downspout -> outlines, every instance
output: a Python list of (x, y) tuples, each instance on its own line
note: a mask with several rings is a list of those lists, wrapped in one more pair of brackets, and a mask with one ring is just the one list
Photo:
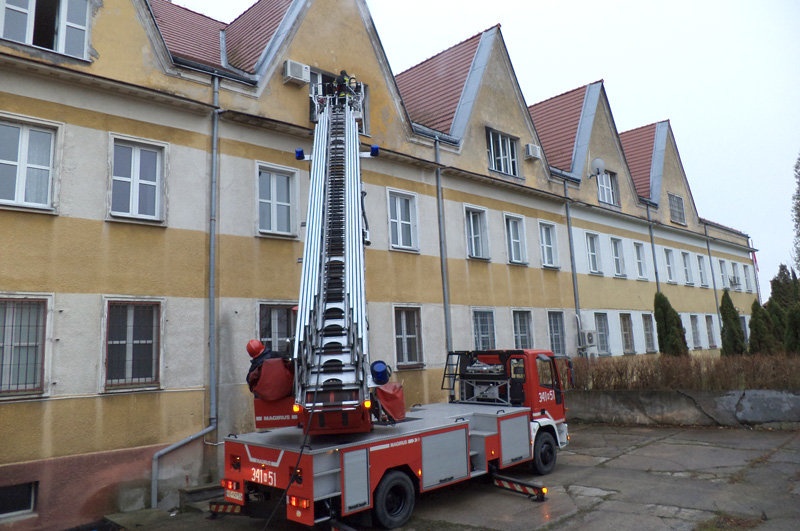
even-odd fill
[(713, 270), (713, 259), (711, 254), (710, 245), (710, 240), (708, 234), (708, 228), (706, 224), (704, 224), (704, 231), (706, 238), (707, 252), (709, 259), (709, 273), (712, 278), (712, 285), (714, 293), (716, 313), (718, 318), (718, 322), (720, 326), (720, 334), (722, 324), (720, 310), (719, 308), (720, 306), (718, 298), (716, 283), (716, 276)]
[(660, 292), (660, 285), (655, 246), (654, 238), (653, 223), (651, 219), (650, 210), (650, 205), (647, 203), (645, 203), (647, 216), (648, 225), (651, 247), (651, 255), (652, 253), (654, 271), (657, 290), (657, 292)]
[[(565, 207), (565, 213), (567, 222), (569, 247), (570, 251), (570, 260), (572, 281), (576, 320), (578, 328), (578, 334), (579, 338), (582, 327), (580, 312), (579, 292), (575, 258), (574, 251), (574, 244), (571, 219), (570, 203), (570, 199), (568, 195), (568, 188), (566, 180), (562, 180), (564, 189)], [(586, 354), (588, 358), (588, 350)]]
[[(441, 176), (440, 155), (440, 145), (439, 136), (437, 135), (434, 140), (436, 172), (437, 207), (438, 219), (439, 241), (440, 262), (443, 291), (443, 303), (445, 326), (446, 352), (453, 351), (449, 294), (449, 284), (447, 264), (447, 251), (445, 225), (443, 201), (443, 192)], [(451, 398), (454, 398), (454, 391), (451, 391)]]
[(216, 221), (218, 148), (219, 98), (219, 76), (213, 75), (213, 104), (215, 108), (212, 114), (211, 192), (210, 197), (209, 240), (209, 293), (208, 297), (209, 301), (209, 399), (210, 403), (209, 420), (209, 425), (201, 431), (187, 437), (155, 453), (152, 459), (151, 486), (151, 508), (157, 508), (158, 494), (159, 458), (217, 429), (217, 379), (215, 299), (216, 288), (215, 284), (216, 264)]
[[(759, 305), (762, 305), (762, 301), (760, 287), (760, 283), (758, 277), (758, 270), (757, 265), (755, 259), (755, 250), (751, 251), (751, 262), (753, 266), (753, 272), (754, 280), (756, 287), (756, 291)], [(748, 243), (751, 249), (755, 249), (752, 240), (751, 238), (748, 238)]]

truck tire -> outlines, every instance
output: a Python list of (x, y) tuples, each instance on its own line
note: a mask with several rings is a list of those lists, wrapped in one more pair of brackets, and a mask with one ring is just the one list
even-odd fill
[(374, 494), (374, 501), (373, 514), (379, 525), (387, 529), (392, 529), (402, 526), (409, 520), (415, 506), (415, 490), (411, 479), (405, 474), (396, 470), (387, 473), (380, 482)]
[(532, 462), (533, 471), (541, 475), (546, 475), (552, 472), (556, 464), (557, 456), (557, 446), (554, 438), (548, 431), (540, 431), (536, 436), (534, 444), (534, 458)]

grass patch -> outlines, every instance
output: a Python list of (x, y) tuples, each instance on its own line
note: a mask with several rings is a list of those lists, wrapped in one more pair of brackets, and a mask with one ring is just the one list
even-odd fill
[(717, 513), (717, 515), (711, 519), (700, 523), (693, 529), (696, 531), (732, 530), (740, 529), (752, 529), (758, 526), (763, 520), (759, 518), (752, 518), (732, 515), (724, 513)]

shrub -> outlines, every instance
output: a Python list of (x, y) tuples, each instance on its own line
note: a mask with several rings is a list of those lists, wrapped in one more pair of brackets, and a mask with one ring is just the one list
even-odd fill
[(784, 344), (787, 353), (796, 354), (800, 354), (800, 303), (797, 303), (791, 308), (787, 314), (786, 332)]
[(723, 293), (720, 309), (722, 322), (722, 339), (721, 354), (724, 356), (736, 355), (744, 353), (745, 349), (745, 345), (744, 332), (741, 326), (738, 313), (734, 306), (727, 287)]
[(770, 316), (768, 312), (764, 310), (757, 300), (754, 300), (751, 309), (750, 332), (749, 353), (757, 353), (772, 354), (782, 350), (782, 344), (779, 343), (774, 333), (774, 327)]
[(659, 348), (662, 353), (677, 356), (684, 355), (688, 355), (688, 347), (685, 337), (685, 330), (682, 325), (679, 315), (672, 307), (667, 297), (660, 292), (656, 292), (654, 299), (654, 310)]

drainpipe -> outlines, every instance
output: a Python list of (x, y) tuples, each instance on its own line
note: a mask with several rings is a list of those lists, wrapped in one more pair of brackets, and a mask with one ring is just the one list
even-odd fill
[(212, 115), (212, 142), (211, 175), (210, 211), (209, 226), (209, 315), (209, 398), (210, 404), (209, 425), (202, 430), (155, 453), (152, 459), (151, 486), (151, 508), (157, 508), (159, 467), (159, 458), (217, 429), (217, 379), (215, 299), (216, 288), (215, 284), (216, 260), (216, 221), (218, 149), (219, 97), (219, 79), (216, 75), (212, 77), (213, 83), (213, 104), (215, 108)]
[(651, 219), (650, 210), (650, 205), (646, 203), (646, 211), (647, 215), (648, 225), (651, 247), (651, 255), (652, 253), (654, 271), (657, 290), (657, 292), (660, 292), (660, 286), (658, 269), (657, 262), (655, 245), (654, 238), (653, 223)]
[(722, 324), (720, 310), (719, 308), (720, 306), (718, 298), (716, 283), (716, 276), (713, 271), (713, 259), (711, 254), (710, 245), (710, 240), (708, 234), (708, 226), (704, 223), (704, 231), (706, 238), (707, 252), (709, 259), (709, 268), (710, 274), (712, 278), (712, 285), (714, 293), (715, 303), (716, 312), (718, 317), (718, 322), (720, 326), (720, 331)]
[[(578, 328), (578, 335), (580, 335), (580, 331), (582, 327), (580, 313), (579, 291), (574, 251), (574, 244), (571, 219), (570, 202), (571, 201), (568, 195), (568, 188), (566, 180), (562, 180), (564, 189), (565, 207), (565, 212), (567, 223), (570, 254), (571, 273), (572, 279), (575, 310), (576, 320)], [(588, 349), (586, 355), (588, 358)]]
[[(755, 261), (755, 251), (751, 251), (751, 262), (753, 266), (753, 275), (756, 288), (757, 296), (760, 305), (762, 304), (762, 300), (761, 296), (760, 285), (758, 277), (758, 270), (757, 265)], [(751, 238), (748, 238), (748, 244), (751, 249), (755, 249)]]
[[(441, 176), (440, 157), (440, 145), (439, 136), (437, 135), (434, 140), (436, 171), (437, 204), (438, 218), (440, 262), (443, 290), (443, 300), (445, 327), (446, 350), (450, 353), (453, 349), (452, 340), (451, 320), (449, 296), (449, 285), (447, 263), (447, 251), (443, 202), (443, 192)], [(452, 396), (455, 391), (451, 391)]]

